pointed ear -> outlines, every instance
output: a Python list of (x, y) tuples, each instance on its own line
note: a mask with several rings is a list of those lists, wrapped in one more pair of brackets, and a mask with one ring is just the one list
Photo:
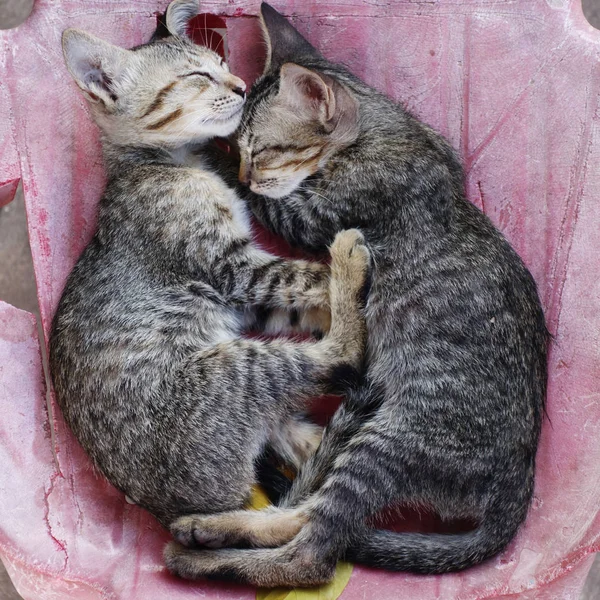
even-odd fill
[(278, 97), (295, 111), (321, 123), (332, 140), (341, 143), (350, 143), (358, 134), (358, 128), (359, 104), (355, 97), (341, 84), (333, 78), (327, 75), (319, 73), (293, 63), (285, 63), (281, 68), (280, 88)]
[(325, 125), (332, 117), (335, 112), (335, 97), (332, 89), (326, 82), (323, 76), (306, 68), (293, 63), (285, 63), (281, 68), (279, 97), (289, 105), (320, 121)]
[(276, 10), (264, 1), (261, 5), (261, 14), (260, 21), (264, 39), (267, 45), (267, 56), (264, 73), (277, 69), (287, 62), (293, 61), (303, 57), (321, 58), (320, 53)]
[(166, 26), (169, 33), (174, 36), (182, 38), (187, 38), (187, 27), (190, 20), (198, 14), (199, 7), (198, 0), (175, 0), (168, 5), (166, 12), (165, 19)]
[(336, 101), (332, 86), (333, 79), (293, 63), (286, 63), (281, 67), (279, 96), (283, 101), (311, 117), (320, 121), (323, 125), (327, 125), (334, 116), (336, 108)]
[(77, 84), (91, 102), (97, 103), (102, 102), (108, 110), (113, 108), (118, 98), (115, 84), (122, 74), (129, 52), (82, 31), (68, 28), (62, 35), (62, 44), (65, 61), (68, 69)]

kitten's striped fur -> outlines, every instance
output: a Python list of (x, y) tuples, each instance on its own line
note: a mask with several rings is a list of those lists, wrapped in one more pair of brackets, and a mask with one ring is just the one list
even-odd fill
[[(275, 548), (205, 550), (172, 544), (165, 553), (169, 569), (187, 578), (206, 576), (232, 578), (262, 586), (309, 586), (329, 580), (339, 557), (392, 570), (439, 573), (466, 568), (493, 556), (510, 542), (525, 517), (533, 490), (535, 455), (542, 418), (546, 379), (546, 329), (535, 283), (522, 262), (489, 219), (465, 199), (462, 168), (448, 142), (397, 105), (339, 67), (326, 61), (273, 9), (264, 3), (262, 11), (270, 53), (264, 76), (255, 83), (246, 107), (240, 134), (241, 176), (258, 195), (247, 195), (253, 211), (267, 227), (303, 248), (321, 252), (341, 229), (360, 226), (372, 248), (374, 262), (373, 285), (367, 305), (368, 367), (366, 380), (350, 393), (325, 431), (322, 444), (302, 470), (281, 506), (256, 513), (244, 511), (180, 520), (172, 528), (181, 542), (228, 546), (242, 544)], [(475, 520), (475, 530), (457, 535), (398, 534), (372, 528), (371, 516), (392, 504), (417, 504), (432, 507), (442, 518)], [(294, 155), (309, 157), (305, 164), (294, 164)]]
[[(62, 41), (68, 67), (87, 97), (102, 132), (108, 182), (99, 206), (98, 229), (70, 275), (54, 319), (50, 341), (51, 370), (57, 399), (67, 422), (94, 462), (112, 483), (167, 525), (181, 515), (240, 508), (250, 495), (257, 461), (267, 447), (298, 467), (318, 444), (321, 430), (301, 417), (309, 399), (329, 389), (339, 369), (360, 368), (366, 335), (361, 313), (362, 291), (369, 265), (369, 254), (357, 230), (341, 233), (331, 245), (331, 266), (299, 260), (283, 260), (259, 249), (253, 242), (245, 207), (232, 189), (195, 159), (191, 145), (233, 131), (239, 122), (245, 87), (212, 51), (193, 45), (185, 36), (185, 26), (196, 2), (174, 1), (166, 13), (170, 36), (131, 50), (118, 48), (82, 32), (67, 30)], [(321, 341), (253, 340), (241, 338), (244, 329), (260, 324), (258, 317), (265, 307), (279, 311), (279, 329), (295, 331), (314, 327), (316, 310), (331, 316), (331, 328)], [(276, 325), (272, 319), (264, 326), (272, 333)]]

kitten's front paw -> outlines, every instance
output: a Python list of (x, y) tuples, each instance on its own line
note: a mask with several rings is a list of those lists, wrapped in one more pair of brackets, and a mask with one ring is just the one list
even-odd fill
[(364, 235), (358, 229), (350, 229), (338, 233), (330, 249), (332, 260), (331, 264), (332, 278), (348, 282), (356, 290), (362, 290), (365, 285), (367, 285), (370, 277), (371, 261), (371, 254), (365, 243)]

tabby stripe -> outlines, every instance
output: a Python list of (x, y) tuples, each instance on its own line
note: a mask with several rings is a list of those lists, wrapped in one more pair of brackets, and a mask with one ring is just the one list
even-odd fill
[(235, 274), (233, 268), (229, 263), (225, 262), (222, 266), (219, 275), (220, 280), (221, 278), (220, 285), (221, 289), (226, 290), (228, 294), (235, 289)]
[(264, 330), (270, 317), (272, 313), (272, 309), (266, 307), (261, 305), (256, 308), (254, 314), (254, 324), (253, 329), (260, 332)]
[(299, 324), (299, 320), (300, 316), (298, 310), (294, 309), (293, 308), (290, 312), (289, 319), (289, 324), (292, 328), (297, 326)]
[(246, 248), (250, 244), (250, 240), (246, 238), (242, 238), (238, 239), (235, 239), (225, 246), (221, 253), (224, 257), (229, 257), (234, 254), (237, 254)]
[(228, 207), (218, 203), (216, 203), (215, 207), (218, 213), (222, 216), (229, 219), (232, 219), (233, 217), (232, 211)]
[(182, 108), (179, 108), (174, 111), (165, 117), (158, 121), (152, 124), (147, 126), (147, 129), (152, 130), (160, 129), (164, 126), (180, 117), (183, 112)]
[(161, 89), (157, 94), (153, 102), (146, 111), (141, 117), (143, 118), (147, 116), (162, 106), (164, 99), (170, 91), (177, 83), (173, 81)]
[(309, 165), (310, 163), (319, 158), (322, 155), (323, 151), (322, 149), (307, 158), (301, 159), (295, 159), (287, 161), (284, 163), (277, 166), (278, 169), (282, 168), (286, 168), (292, 166), (301, 166), (307, 164)]
[(252, 275), (248, 284), (248, 289), (249, 291), (253, 290), (258, 282), (263, 279), (270, 269), (282, 263), (284, 259), (274, 259), (272, 261), (254, 269)]
[(295, 283), (296, 277), (296, 273), (295, 271), (290, 269), (288, 273), (286, 274), (285, 274), (283, 282), (286, 287), (290, 287)]
[(287, 145), (276, 145), (264, 147), (260, 150), (256, 151), (254, 155), (255, 157), (266, 151), (270, 150), (278, 152), (289, 152), (287, 151), (296, 152), (303, 152), (314, 148), (314, 145), (301, 146)]
[(281, 272), (277, 271), (273, 273), (271, 281), (269, 282), (267, 294), (267, 299), (271, 299), (275, 296), (275, 292), (281, 283)]

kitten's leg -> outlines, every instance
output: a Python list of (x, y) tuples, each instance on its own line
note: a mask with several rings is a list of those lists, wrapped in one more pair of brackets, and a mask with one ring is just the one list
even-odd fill
[[(273, 434), (270, 442), (275, 453), (297, 471), (316, 450), (321, 442), (323, 428), (296, 414)], [(253, 312), (252, 316), (254, 329), (260, 329), (267, 334), (304, 332), (308, 330), (319, 337), (331, 328), (331, 315), (329, 310), (315, 309), (287, 311), (283, 309), (273, 309), (268, 313), (269, 308)], [(333, 255), (340, 249), (340, 241), (344, 239), (351, 241), (351, 236), (362, 242), (362, 236), (356, 231), (341, 234), (332, 247)], [(334, 260), (333, 267), (334, 271), (339, 261)], [(337, 278), (343, 278), (343, 274), (337, 272)]]
[[(291, 310), (305, 310), (313, 308), (330, 308), (330, 268), (325, 264), (303, 260), (288, 260), (276, 257), (252, 246), (246, 245), (236, 254), (229, 254), (217, 268), (216, 278), (222, 294), (228, 301), (246, 306), (259, 306)], [(351, 235), (355, 236), (361, 248), (365, 248), (362, 235), (356, 230), (348, 230), (356, 233), (342, 232), (342, 236)], [(335, 241), (330, 252), (334, 252)]]
[(353, 390), (350, 396), (338, 409), (327, 428), (326, 434), (317, 450), (302, 467), (290, 490), (278, 507), (270, 507), (260, 511), (242, 510), (223, 512), (218, 514), (199, 517), (194, 521), (195, 537), (181, 537), (179, 541), (185, 545), (208, 545), (213, 548), (237, 545), (247, 545), (257, 547), (269, 547), (285, 544), (293, 539), (307, 519), (304, 508), (299, 506), (321, 486), (336, 459), (343, 451), (351, 437), (356, 434), (369, 418), (360, 408), (359, 402), (351, 397), (357, 393)]
[(320, 338), (329, 331), (331, 324), (331, 314), (329, 308), (315, 308), (317, 307), (303, 310), (296, 310), (272, 309), (266, 316), (262, 323), (260, 330), (267, 335), (285, 335), (310, 334), (315, 337)]
[[(307, 328), (315, 324), (327, 330), (331, 327), (331, 320), (323, 310), (327, 310), (334, 301), (331, 295), (338, 293), (337, 303), (344, 300), (343, 286), (352, 285), (358, 289), (361, 297), (350, 301), (364, 303), (370, 282), (370, 255), (364, 243), (364, 237), (357, 229), (339, 232), (330, 248), (331, 267), (320, 263), (298, 260), (283, 260), (253, 248), (247, 249), (243, 257), (222, 266), (221, 278), (231, 282), (222, 292), (229, 301), (244, 304), (248, 307), (256, 306), (285, 310), (290, 316), (290, 321), (281, 320), (272, 328), (279, 332), (296, 327)], [(230, 273), (232, 269), (237, 269), (234, 278), (223, 274)], [(256, 327), (256, 309), (251, 312)], [(294, 318), (294, 311), (298, 311), (298, 319)], [(353, 306), (348, 306), (351, 315)]]
[(326, 428), (323, 440), (316, 451), (301, 468), (289, 491), (280, 504), (281, 507), (291, 508), (297, 506), (304, 501), (321, 486), (332, 466), (335, 459), (345, 448), (351, 438), (358, 432), (360, 428), (378, 408), (381, 400), (384, 396), (384, 391), (375, 386), (369, 386), (365, 381), (358, 388), (352, 387), (346, 390), (344, 400), (332, 417)]
[[(233, 549), (206, 551), (185, 548), (177, 544), (171, 544), (165, 551), (165, 559), (170, 570), (186, 578), (209, 577), (224, 577), (264, 587), (285, 586), (310, 586), (327, 582), (333, 575), (337, 560), (341, 558), (349, 544), (364, 532), (365, 519), (401, 498), (401, 490), (406, 488), (404, 477), (411, 467), (408, 461), (404, 469), (401, 453), (386, 451), (398, 432), (390, 432), (390, 415), (377, 412), (349, 442), (347, 449), (338, 455), (322, 487), (303, 504), (294, 509), (264, 511), (244, 518), (243, 511), (220, 514), (220, 522), (203, 527), (206, 521), (196, 521), (195, 528), (199, 539), (206, 539), (208, 533), (220, 542), (235, 538), (237, 529), (255, 543), (264, 545), (291, 540), (279, 548), (239, 550)], [(222, 531), (226, 534), (219, 540)]]
[(260, 307), (256, 309), (250, 309), (246, 317), (246, 327), (249, 331), (261, 333), (271, 336), (282, 335), (296, 335), (309, 334), (319, 339), (330, 330), (331, 322), (331, 314), (329, 308), (311, 308), (303, 310), (295, 309), (288, 310), (281, 308), (272, 308)]
[(322, 440), (323, 434), (323, 427), (313, 422), (308, 415), (298, 413), (293, 415), (274, 429), (270, 435), (268, 450), (259, 463), (258, 480), (261, 486), (273, 504), (279, 505), (282, 499), (289, 493), (294, 477), (290, 477), (292, 472), (296, 476), (300, 469), (314, 454)]
[(176, 540), (181, 544), (188, 547), (201, 546), (211, 548), (218, 548), (240, 544), (249, 545), (255, 547), (275, 547), (283, 545), (293, 539), (307, 522), (307, 515), (299, 509), (281, 509), (277, 507), (271, 506), (262, 510), (239, 510), (203, 516), (194, 515), (182, 517), (171, 526), (171, 530)]
[[(311, 397), (327, 391), (339, 368), (357, 369), (361, 367), (366, 339), (366, 331), (361, 308), (364, 297), (364, 286), (369, 266), (369, 254), (358, 231), (349, 231), (338, 235), (332, 249), (332, 269), (331, 288), (332, 322), (330, 333), (320, 342), (295, 343), (283, 340), (264, 342), (249, 340), (238, 340), (218, 345), (210, 350), (200, 353), (186, 371), (187, 381), (201, 372), (202, 379), (208, 381), (207, 373), (211, 374), (210, 385), (216, 391), (231, 388), (231, 379), (226, 367), (229, 363), (236, 366), (237, 372), (247, 364), (248, 372), (252, 373), (253, 384), (250, 389), (256, 392), (259, 380), (262, 387), (258, 394), (253, 394), (251, 400), (260, 405), (256, 408), (267, 414), (279, 410), (284, 423), (293, 413), (300, 411)], [(186, 531), (194, 524), (189, 518), (184, 522), (175, 524), (173, 531), (178, 539), (186, 539)]]

